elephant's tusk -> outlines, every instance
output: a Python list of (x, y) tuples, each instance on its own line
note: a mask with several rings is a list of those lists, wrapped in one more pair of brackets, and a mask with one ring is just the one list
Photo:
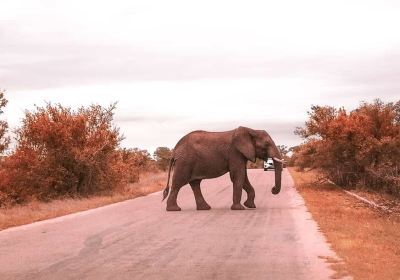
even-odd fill
[(277, 158), (273, 157), (273, 160), (280, 163), (283, 163), (284, 161)]

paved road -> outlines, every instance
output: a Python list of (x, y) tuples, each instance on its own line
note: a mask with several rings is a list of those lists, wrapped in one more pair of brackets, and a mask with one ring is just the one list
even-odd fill
[(196, 211), (194, 199), (190, 187), (183, 187), (178, 200), (183, 212), (165, 212), (165, 204), (160, 203), (162, 193), (158, 193), (105, 207), (46, 221), (7, 230), (0, 232), (0, 279), (7, 279), (268, 279), (329, 279), (333, 272), (321, 257), (336, 257), (330, 250), (305, 207), (304, 202), (293, 187), (293, 181), (285, 169), (283, 176), (283, 191), (277, 196), (273, 196), (270, 191), (273, 181), (273, 172), (265, 172), (261, 170), (249, 170), (249, 177), (256, 190), (256, 200), (257, 210), (231, 211), (232, 187), (228, 176), (206, 181), (202, 185), (204, 196), (213, 209), (209, 211)]

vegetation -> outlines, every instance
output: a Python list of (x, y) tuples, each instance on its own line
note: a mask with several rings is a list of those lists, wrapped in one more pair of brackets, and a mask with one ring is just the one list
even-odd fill
[(279, 151), (282, 156), (282, 157), (286, 163), (290, 160), (289, 154), (290, 150), (286, 145), (277, 145), (277, 147)]
[(380, 100), (376, 100), (371, 103), (363, 103), (355, 110), (348, 112), (342, 108), (337, 109), (329, 106), (312, 106), (308, 120), (303, 128), (298, 128), (295, 133), (299, 135), (305, 140), (303, 144), (293, 149), (292, 163), (301, 169), (308, 168), (319, 168), (324, 176), (340, 186), (349, 187), (361, 185), (378, 190), (382, 190), (400, 197), (400, 100), (396, 103), (385, 103)]
[[(120, 144), (122, 137), (118, 129), (113, 124), (115, 104), (105, 108), (98, 105), (93, 105), (87, 108), (82, 107), (76, 110), (60, 105), (48, 104), (44, 107), (38, 107), (32, 112), (26, 111), (21, 127), (16, 130), (16, 147), (0, 162), (0, 206), (26, 202), (35, 199), (47, 201), (54, 198), (88, 195), (121, 190), (128, 184), (139, 180), (139, 172), (148, 169), (151, 165), (152, 160), (148, 152), (137, 149), (121, 149)], [(9, 140), (1, 135), (1, 147), (5, 147)], [(1, 93), (1, 105), (5, 107), (6, 101)], [(3, 121), (1, 124), (3, 131), (8, 127)]]
[(160, 169), (161, 170), (166, 171), (169, 166), (170, 161), (172, 157), (172, 153), (173, 151), (167, 147), (158, 147), (155, 151), (153, 155), (155, 160), (156, 160), (157, 164)]
[[(2, 155), (7, 148), (9, 144), (10, 140), (6, 135), (8, 128), (8, 124), (6, 121), (0, 120), (0, 156)], [(4, 92), (0, 90), (0, 116), (3, 112), (2, 109), (6, 106), (8, 102), (4, 95)]]

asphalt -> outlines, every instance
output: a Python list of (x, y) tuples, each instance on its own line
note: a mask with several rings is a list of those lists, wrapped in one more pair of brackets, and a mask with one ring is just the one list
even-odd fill
[(205, 199), (213, 209), (209, 211), (196, 211), (194, 197), (190, 188), (186, 186), (179, 192), (178, 203), (184, 209), (180, 212), (165, 212), (165, 203), (161, 203), (161, 192), (104, 207), (32, 224), (0, 231), (0, 279), (265, 279), (328, 279), (335, 274), (325, 258), (338, 258), (329, 247), (311, 216), (307, 211), (303, 200), (296, 190), (290, 174), (284, 169), (282, 192), (276, 196), (270, 194), (274, 176), (272, 171), (249, 170), (249, 178), (255, 188), (257, 209), (241, 211), (230, 211), (232, 200), (232, 187), (228, 176), (203, 181), (202, 188)]

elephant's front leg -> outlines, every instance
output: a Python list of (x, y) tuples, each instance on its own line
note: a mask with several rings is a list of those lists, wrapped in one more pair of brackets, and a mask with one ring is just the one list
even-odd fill
[(241, 204), (242, 189), (245, 183), (246, 171), (245, 167), (242, 169), (231, 171), (231, 177), (233, 184), (233, 203), (231, 207), (232, 210), (245, 210), (245, 209)]
[(194, 194), (197, 208), (197, 210), (210, 210), (211, 208), (207, 203), (204, 198), (201, 191), (200, 186), (201, 180), (194, 180), (190, 182), (190, 185)]
[(254, 201), (255, 199), (255, 192), (253, 187), (249, 181), (247, 174), (246, 173), (245, 183), (243, 187), (247, 194), (247, 199), (244, 203), (245, 206), (249, 208), (256, 208)]

